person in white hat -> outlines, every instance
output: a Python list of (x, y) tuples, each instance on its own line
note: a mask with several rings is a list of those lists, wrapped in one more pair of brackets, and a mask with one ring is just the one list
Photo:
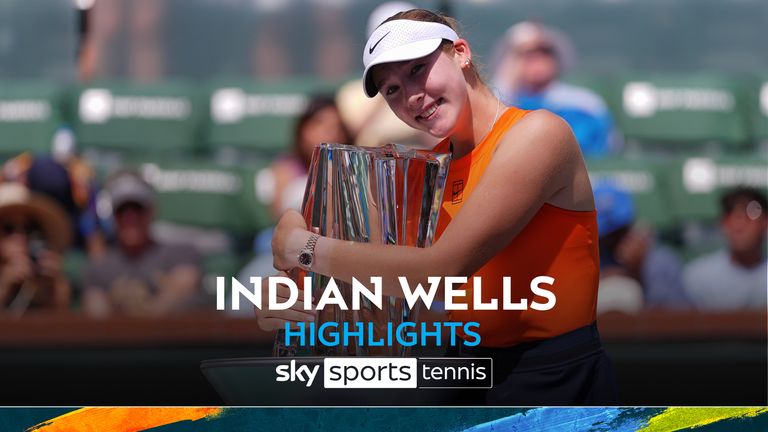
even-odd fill
[[(557, 405), (616, 404), (612, 367), (600, 343), (595, 310), (599, 277), (599, 259), (596, 211), (589, 179), (580, 149), (569, 126), (559, 117), (547, 111), (528, 111), (504, 106), (483, 81), (475, 67), (469, 43), (458, 35), (455, 20), (426, 10), (416, 9), (393, 15), (373, 32), (364, 48), (363, 92), (370, 97), (381, 94), (391, 109), (405, 124), (443, 140), (434, 149), (453, 154), (433, 246), (422, 248), (355, 243), (324, 237), (309, 231), (301, 213), (286, 211), (276, 228), (273, 240), (274, 265), (278, 270), (303, 269), (345, 281), (382, 277), (384, 295), (403, 296), (399, 277), (405, 277), (410, 286), (427, 285), (432, 276), (468, 276), (465, 295), (452, 300), (467, 305), (466, 310), (449, 310), (449, 321), (478, 324), (477, 338), (460, 330), (461, 341), (448, 347), (450, 356), (493, 357), (495, 386), (485, 394), (485, 403), (511, 405)], [(474, 309), (474, 276), (482, 279), (482, 300), (502, 299), (505, 278), (510, 279), (514, 297), (528, 305), (545, 300), (532, 283), (542, 275), (547, 278), (547, 307), (512, 309), (503, 307)], [(261, 328), (281, 328), (293, 321), (313, 321), (315, 316), (298, 305), (282, 314), (275, 312), (257, 314)]]
[(0, 310), (18, 315), (22, 314), (29, 308), (66, 309), (69, 305), (71, 294), (71, 287), (62, 269), (61, 254), (71, 242), (72, 232), (66, 212), (56, 202), (41, 195), (31, 192), (23, 185), (16, 183), (0, 183)]
[[(362, 79), (355, 79), (343, 85), (336, 93), (336, 102), (343, 119), (355, 138), (354, 144), (363, 147), (375, 147), (390, 143), (397, 143), (421, 148), (430, 149), (439, 141), (425, 132), (411, 128), (403, 122), (390, 110), (382, 97), (367, 98), (360, 90)], [(366, 37), (370, 36), (380, 24), (393, 15), (416, 8), (411, 3), (399, 1), (393, 1), (380, 4), (370, 13), (366, 28)]]
[(622, 145), (620, 135), (615, 126), (611, 113), (602, 97), (590, 89), (565, 82), (560, 78), (575, 64), (575, 51), (569, 38), (560, 31), (532, 21), (525, 21), (511, 26), (498, 41), (491, 57), (492, 85), (496, 93), (504, 102), (525, 109), (546, 109), (565, 119), (571, 127), (584, 155), (588, 157), (599, 157), (619, 152)]

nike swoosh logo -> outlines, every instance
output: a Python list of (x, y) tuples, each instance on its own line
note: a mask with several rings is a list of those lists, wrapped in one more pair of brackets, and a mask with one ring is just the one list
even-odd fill
[(373, 45), (369, 48), (369, 54), (372, 54), (376, 47), (376, 46), (392, 31), (388, 32), (380, 39)]

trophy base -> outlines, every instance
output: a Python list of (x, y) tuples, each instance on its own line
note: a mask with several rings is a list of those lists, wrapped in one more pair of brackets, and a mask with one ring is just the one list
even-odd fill
[[(326, 389), (323, 385), (323, 357), (273, 358), (245, 358), (206, 360), (201, 363), (201, 370), (223, 400), (227, 405), (270, 406), (413, 406), (462, 404), (456, 399), (456, 390), (440, 389)], [(308, 387), (305, 382), (277, 382), (275, 368), (279, 365), (284, 365), (289, 360), (295, 360), (297, 368), (305, 365), (310, 367), (319, 366), (317, 375), (312, 386)]]

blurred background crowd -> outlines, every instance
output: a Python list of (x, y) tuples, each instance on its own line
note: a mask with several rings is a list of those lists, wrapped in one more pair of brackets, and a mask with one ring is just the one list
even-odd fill
[(453, 0), (401, 2), (326, 0), (3, 0), (0, 9), (0, 316), (22, 321), (43, 310), (94, 318), (130, 317), (159, 318), (214, 310), (215, 276), (271, 275), (270, 228), (284, 209), (300, 207), (312, 145), (323, 141), (374, 147), (391, 141), (429, 149), (435, 139), (409, 130), (392, 115), (381, 98), (365, 99), (359, 79), (366, 36), (386, 17), (414, 6), (440, 10), (459, 19), (485, 80), (505, 103), (528, 109), (546, 108), (564, 117), (572, 127), (589, 166), (598, 209), (601, 256), (600, 314), (615, 312), (641, 321), (644, 310), (665, 310), (678, 313), (765, 313), (768, 162), (768, 57), (763, 43), (768, 4), (760, 0), (619, 0), (539, 1)]

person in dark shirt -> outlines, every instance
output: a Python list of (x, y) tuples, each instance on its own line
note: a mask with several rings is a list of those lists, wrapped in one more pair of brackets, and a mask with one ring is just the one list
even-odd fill
[(201, 274), (199, 254), (193, 249), (185, 246), (161, 244), (152, 239), (150, 227), (154, 217), (155, 195), (153, 188), (135, 172), (125, 171), (116, 174), (109, 179), (105, 189), (112, 206), (118, 246), (108, 251), (104, 256), (91, 261), (85, 271), (83, 305), (85, 312), (91, 316), (102, 317), (112, 314), (123, 314), (141, 316), (159, 316), (185, 309), (197, 299)]

